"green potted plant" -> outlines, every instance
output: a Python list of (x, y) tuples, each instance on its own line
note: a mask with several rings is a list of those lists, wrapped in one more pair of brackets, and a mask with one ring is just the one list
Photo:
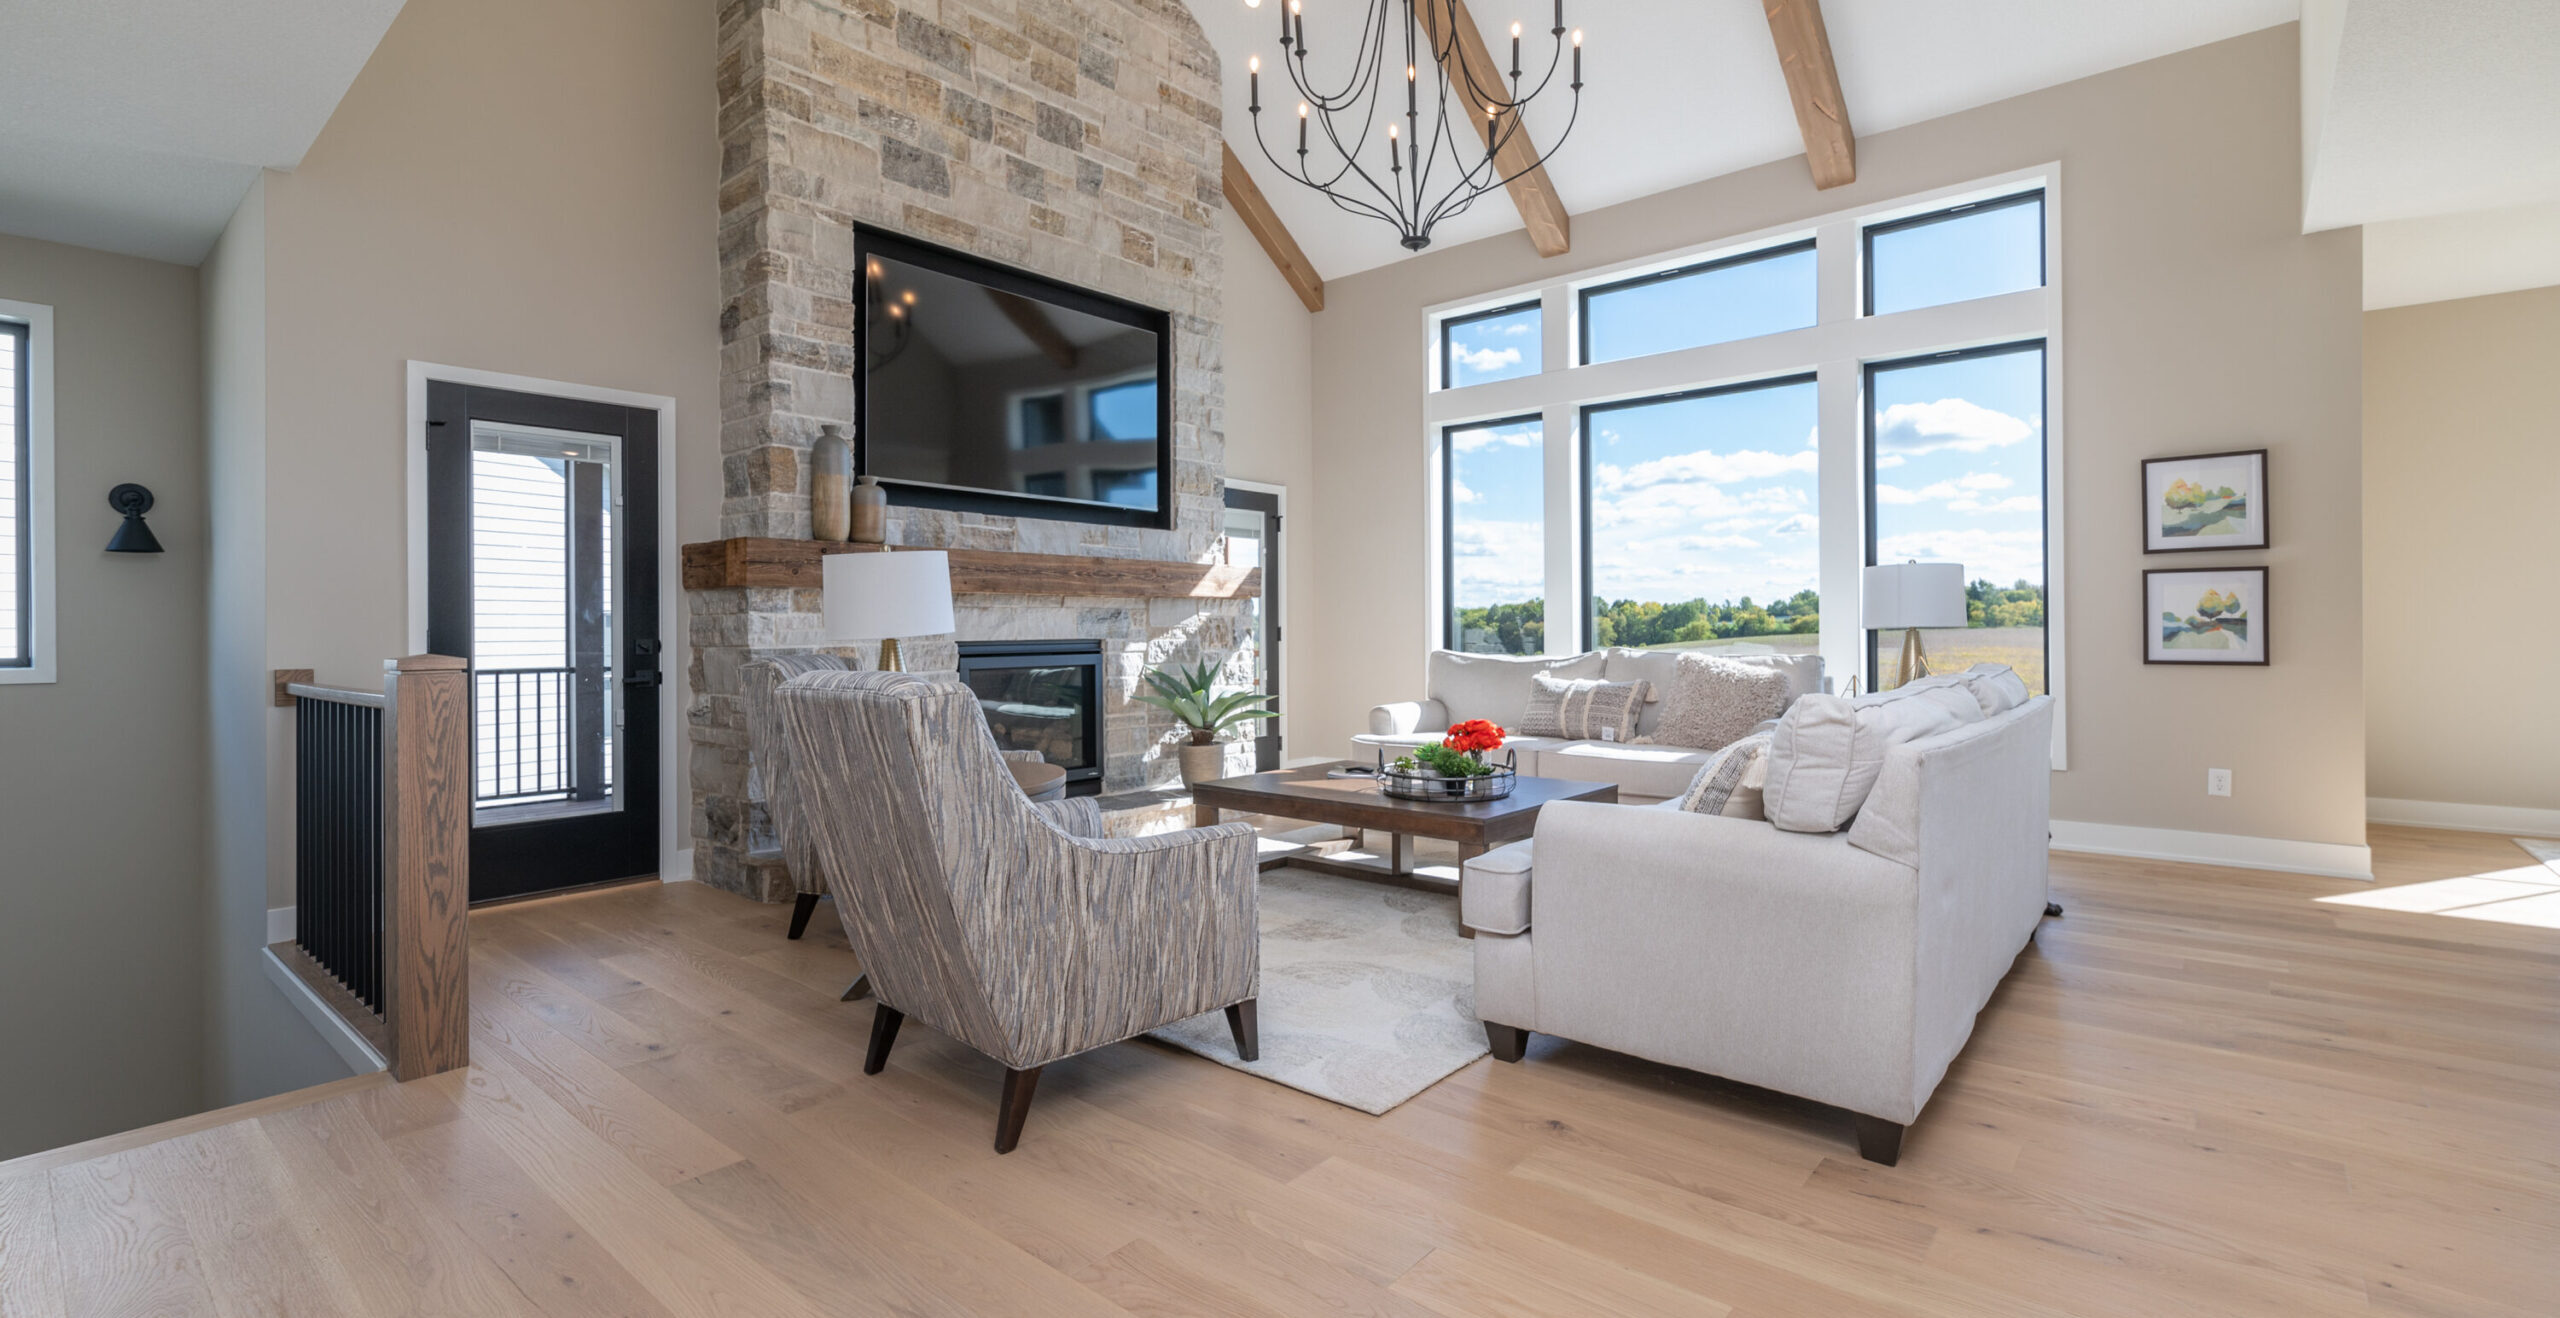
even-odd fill
[(1144, 679), (1150, 690), (1136, 694), (1135, 699), (1165, 710), (1190, 729), (1191, 741), (1178, 751), (1182, 782), (1187, 786), (1223, 776), (1223, 747), (1217, 743), (1222, 732), (1277, 715), (1262, 703), (1266, 697), (1256, 690), (1218, 692), (1218, 667), (1204, 660), (1195, 666), (1170, 665), (1147, 672)]

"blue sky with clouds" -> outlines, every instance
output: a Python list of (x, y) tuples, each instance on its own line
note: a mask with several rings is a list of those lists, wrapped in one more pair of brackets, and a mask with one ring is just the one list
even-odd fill
[[(1808, 380), (1589, 412), (1593, 591), (1605, 599), (1767, 601), (1819, 586), (1816, 387)], [(2042, 583), (2043, 400), (2041, 349), (1881, 368), (1874, 375), (1878, 560), (1964, 563), (1969, 578)], [(1461, 608), (1536, 598), (1545, 593), (1541, 436), (1537, 422), (1461, 429), (1451, 436), (1453, 597)], [(1812, 323), (1814, 257), (1807, 251), (1595, 297), (1593, 358), (1607, 360), (1794, 328)], [(2036, 287), (2042, 282), (2041, 206), (2021, 204), (1876, 236), (1880, 313)], [(1541, 332), (1533, 308), (1450, 328), (1452, 386), (1535, 373)]]

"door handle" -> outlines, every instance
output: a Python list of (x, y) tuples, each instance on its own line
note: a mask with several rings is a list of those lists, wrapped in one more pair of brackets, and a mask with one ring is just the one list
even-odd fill
[(625, 682), (628, 687), (653, 687), (662, 684), (662, 674), (656, 671), (636, 671), (626, 675)]

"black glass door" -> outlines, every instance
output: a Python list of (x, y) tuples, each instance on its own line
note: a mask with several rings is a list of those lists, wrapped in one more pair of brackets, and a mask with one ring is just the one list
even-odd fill
[(655, 411), (432, 381), (428, 401), (428, 649), (471, 661), (474, 798), (470, 894), (474, 903), (520, 897), (658, 872), (659, 656), (656, 579), (658, 434)]
[[(1250, 653), (1253, 663), (1253, 686), (1266, 695), (1270, 709), (1280, 710), (1281, 658), (1281, 529), (1280, 496), (1274, 492), (1244, 489), (1231, 485), (1226, 488), (1224, 525), (1220, 545), (1221, 563), (1262, 569), (1262, 593), (1252, 603), (1239, 645)], [(1282, 739), (1279, 719), (1260, 721), (1255, 739), (1256, 772), (1269, 772), (1282, 767)]]

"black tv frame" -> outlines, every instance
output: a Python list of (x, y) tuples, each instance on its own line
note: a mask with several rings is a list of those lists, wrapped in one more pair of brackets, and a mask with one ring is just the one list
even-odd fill
[(1157, 460), (1159, 507), (1153, 511), (1028, 494), (970, 490), (880, 477), (890, 505), (1151, 529), (1174, 529), (1177, 500), (1173, 454), (1173, 320), (1168, 312), (1090, 291), (865, 225), (856, 225), (852, 296), (855, 309), (854, 444), (856, 475), (869, 474), (868, 283), (871, 258), (877, 256), (1154, 333), (1157, 343)]

